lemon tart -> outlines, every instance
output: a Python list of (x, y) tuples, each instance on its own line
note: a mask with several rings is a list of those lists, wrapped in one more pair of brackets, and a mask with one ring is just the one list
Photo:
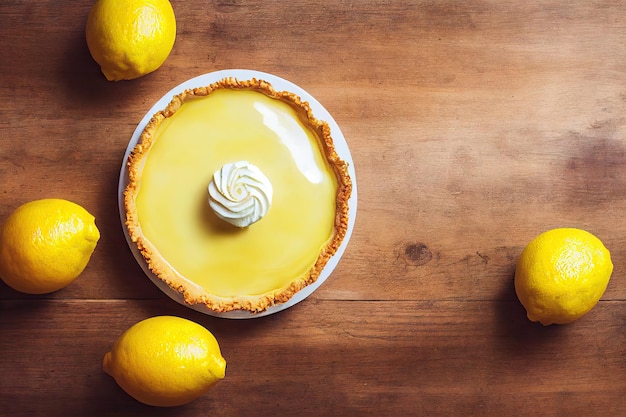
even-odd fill
[(127, 234), (153, 274), (170, 288), (182, 295), (187, 305), (203, 305), (217, 314), (238, 310), (260, 313), (275, 305), (287, 302), (299, 291), (315, 282), (346, 236), (352, 183), (347, 163), (338, 154), (327, 122), (316, 119), (309, 104), (294, 93), (276, 90), (269, 82), (254, 78), (246, 80), (227, 77), (205, 86), (188, 89), (174, 96), (166, 107), (152, 116), (126, 160), (128, 181), (122, 195)]

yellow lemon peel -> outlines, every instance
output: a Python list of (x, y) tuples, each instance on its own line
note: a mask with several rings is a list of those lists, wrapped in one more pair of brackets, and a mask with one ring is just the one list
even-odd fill
[(190, 320), (172, 316), (158, 316), (143, 320), (130, 327), (117, 341), (110, 352), (105, 354), (103, 362), (103, 370), (113, 377), (121, 388), (138, 401), (153, 406), (167, 407), (183, 405), (199, 397), (225, 376), (226, 361), (221, 354), (219, 345), (212, 333), (202, 326)]
[(597, 237), (586, 231), (574, 228), (557, 228), (542, 233), (527, 245), (519, 258), (515, 274), (515, 290), (520, 301), (527, 311), (528, 318), (532, 321), (538, 321), (544, 325), (569, 323), (580, 318), (592, 309), (604, 294), (613, 270), (609, 251)]
[(86, 39), (89, 50), (94, 60), (99, 64), (104, 75), (109, 81), (128, 80), (137, 78), (157, 70), (165, 61), (173, 48), (176, 36), (176, 20), (171, 3), (167, 0), (130, 0), (126, 1), (108, 0), (98, 0), (92, 7), (86, 23)]
[(65, 287), (81, 274), (85, 268), (95, 248), (100, 236), (94, 217), (78, 204), (62, 199), (42, 199), (26, 203), (17, 208), (6, 220), (0, 231), (0, 278), (9, 286), (24, 293), (37, 294), (49, 293)]

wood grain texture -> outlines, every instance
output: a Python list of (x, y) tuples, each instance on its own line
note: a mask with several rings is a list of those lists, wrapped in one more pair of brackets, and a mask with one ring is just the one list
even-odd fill
[[(619, 302), (601, 302), (594, 312), (574, 325), (547, 329), (526, 321), (521, 307), (512, 302), (426, 301), (363, 302), (311, 301), (281, 314), (258, 320), (229, 321), (207, 317), (165, 300), (120, 300), (112, 301), (54, 300), (37, 301), (5, 300), (1, 305), (3, 376), (19, 370), (19, 377), (0, 379), (0, 390), (7, 415), (46, 415), (50, 416), (111, 415), (256, 415), (261, 410), (282, 415), (360, 415), (368, 410), (385, 415), (547, 415), (593, 415), (601, 403), (603, 415), (620, 415), (623, 388), (623, 314), (618, 314)], [(126, 328), (139, 320), (158, 314), (172, 314), (190, 318), (211, 329), (219, 340), (227, 363), (227, 378), (201, 399), (170, 412), (142, 406), (126, 396), (101, 369), (102, 356)]]
[[(325, 416), (373, 415), (386, 416), (490, 415), (497, 416), (626, 416), (626, 221), (626, 6), (620, 1), (373, 1), (218, 1), (172, 0), (178, 23), (176, 47), (160, 70), (131, 82), (107, 83), (87, 51), (83, 26), (93, 1), (1, 1), (0, 7), (0, 220), (25, 201), (46, 197), (63, 197), (81, 204), (95, 215), (102, 237), (85, 273), (64, 290), (44, 296), (21, 295), (0, 283), (0, 416), (240, 416), (244, 415)], [(196, 75), (228, 68), (246, 68), (269, 72), (295, 82), (317, 98), (333, 114), (350, 146), (357, 175), (359, 213), (349, 247), (333, 275), (308, 300), (280, 314), (256, 320), (232, 321), (204, 316), (171, 301), (146, 279), (127, 246), (118, 214), (117, 187), (123, 155), (134, 128), (154, 102), (174, 86)], [(140, 319), (161, 314), (178, 314), (203, 324), (217, 335), (228, 363), (227, 378), (198, 401), (177, 409), (146, 408), (125, 395), (101, 369), (102, 356), (125, 329)], [(538, 233), (559, 225), (584, 228), (599, 236), (610, 250), (616, 270), (599, 306), (575, 324), (545, 328), (529, 322), (511, 287), (515, 263), (523, 247)]]

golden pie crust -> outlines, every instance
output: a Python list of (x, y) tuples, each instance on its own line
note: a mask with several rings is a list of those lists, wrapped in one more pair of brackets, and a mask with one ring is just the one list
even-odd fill
[[(136, 246), (154, 275), (173, 290), (181, 294), (185, 302), (190, 305), (203, 304), (209, 309), (217, 313), (241, 310), (257, 313), (262, 312), (277, 304), (284, 303), (291, 299), (298, 291), (315, 282), (328, 262), (338, 249), (347, 232), (349, 212), (348, 201), (352, 191), (352, 184), (348, 169), (348, 163), (342, 160), (336, 151), (329, 126), (326, 122), (316, 119), (308, 103), (295, 94), (285, 91), (276, 91), (269, 82), (253, 79), (243, 81), (232, 78), (226, 78), (207, 86), (187, 90), (173, 97), (165, 109), (154, 114), (141, 135), (136, 146), (131, 152), (127, 161), (129, 182), (124, 192), (124, 203), (126, 214), (126, 225), (131, 240)], [(148, 152), (153, 143), (159, 125), (166, 119), (172, 117), (185, 102), (191, 99), (206, 96), (219, 89), (252, 90), (286, 103), (295, 110), (302, 123), (314, 133), (325, 156), (337, 179), (336, 206), (333, 235), (320, 252), (312, 268), (303, 276), (296, 276), (289, 285), (283, 288), (278, 288), (260, 295), (244, 295), (232, 297), (217, 296), (208, 292), (202, 287), (183, 277), (164, 259), (151, 241), (144, 236), (137, 212), (136, 200), (141, 182), (142, 170)]]

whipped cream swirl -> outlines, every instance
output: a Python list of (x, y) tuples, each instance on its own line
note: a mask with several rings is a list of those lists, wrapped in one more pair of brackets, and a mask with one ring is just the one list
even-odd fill
[(237, 227), (244, 228), (258, 221), (266, 215), (272, 203), (273, 188), (269, 180), (258, 167), (246, 161), (239, 161), (226, 164), (215, 172), (208, 187), (209, 197), (209, 204), (217, 216)]

